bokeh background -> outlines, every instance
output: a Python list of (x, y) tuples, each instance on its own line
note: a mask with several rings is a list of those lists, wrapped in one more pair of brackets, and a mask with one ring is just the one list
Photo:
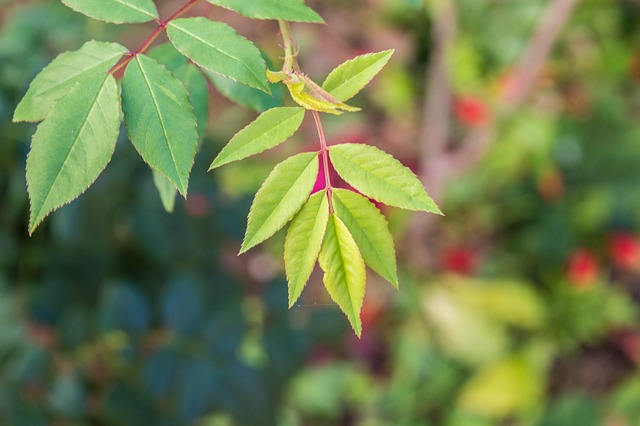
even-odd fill
[[(13, 110), (35, 74), (62, 51), (75, 50), (88, 39), (117, 40), (134, 50), (153, 28), (153, 24), (115, 26), (92, 21), (63, 7), (58, 0), (0, 0), (0, 424), (10, 426), (173, 425), (544, 426), (640, 426), (640, 324), (640, 2), (633, 0), (307, 0), (327, 20), (327, 25), (292, 25), (303, 70), (319, 82), (337, 64), (358, 54), (392, 48), (397, 50), (389, 65), (354, 102), (364, 112), (324, 118), (329, 142), (364, 142), (388, 150), (418, 174), (447, 216), (439, 217), (384, 208), (396, 240), (400, 275), (399, 292), (371, 273), (363, 309), (364, 335), (357, 340), (340, 311), (329, 300), (316, 270), (299, 303), (288, 310), (282, 259), (283, 233), (243, 256), (237, 256), (253, 194), (274, 165), (290, 154), (318, 146), (312, 122), (306, 120), (300, 133), (281, 148), (207, 174), (208, 165), (230, 137), (257, 114), (230, 101), (210, 84), (209, 125), (192, 173), (189, 198), (177, 202), (174, 214), (164, 212), (150, 173), (122, 133), (115, 156), (96, 184), (77, 200), (51, 215), (32, 237), (27, 236), (28, 201), (23, 168), (35, 125), (10, 123)], [(228, 22), (260, 46), (276, 68), (281, 64), (277, 23), (251, 21), (205, 3), (193, 12)], [(282, 94), (267, 99), (235, 94), (257, 110), (291, 101)], [(180, 6), (180, 0), (156, 1), (164, 18)]]

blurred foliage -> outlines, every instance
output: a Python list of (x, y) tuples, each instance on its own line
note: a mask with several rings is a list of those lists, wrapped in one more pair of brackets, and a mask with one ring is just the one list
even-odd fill
[[(226, 96), (262, 110), (270, 99), (252, 99), (220, 79), (211, 107), (210, 128), (197, 158), (188, 199), (178, 201), (173, 215), (165, 214), (148, 171), (123, 139), (105, 173), (85, 195), (54, 214), (32, 238), (26, 237), (27, 204), (24, 168), (32, 125), (10, 123), (13, 110), (33, 76), (59, 52), (77, 48), (87, 39), (121, 39), (130, 48), (135, 46), (134, 28), (93, 23), (52, 1), (3, 0), (0, 19), (0, 424), (14, 426), (63, 425), (191, 425), (528, 426), (640, 425), (640, 328), (637, 321), (640, 296), (640, 164), (640, 6), (633, 0), (583, 0), (574, 13), (526, 104), (515, 112), (502, 110), (497, 100), (508, 86), (510, 72), (545, 9), (548, 1), (457, 0), (459, 31), (450, 63), (454, 92), (468, 106), (453, 109), (452, 150), (486, 117), (497, 119), (496, 137), (488, 156), (472, 171), (449, 182), (440, 205), (448, 216), (439, 220), (433, 247), (434, 272), (426, 277), (404, 265), (398, 293), (372, 280), (364, 303), (362, 340), (354, 339), (340, 313), (327, 302), (316, 276), (298, 305), (287, 311), (286, 283), (273, 245), (236, 257), (253, 191), (283, 152), (268, 153), (254, 162), (207, 175), (206, 167), (230, 135), (249, 121), (253, 113), (226, 100)], [(353, 105), (367, 106), (363, 125), (341, 118), (327, 120), (328, 140), (375, 141), (415, 168), (416, 138), (421, 118), (424, 77), (430, 54), (433, 3), (411, 0), (327, 1), (307, 1), (327, 19), (328, 27), (296, 26), (301, 62), (318, 75), (355, 53), (396, 47), (397, 59)], [(243, 33), (262, 41), (271, 61), (278, 62), (276, 27), (220, 13)], [(394, 210), (385, 210), (398, 239), (407, 231), (411, 218)], [(316, 144), (313, 136), (285, 148), (294, 151)], [(172, 11), (175, 0), (158, 3)]]

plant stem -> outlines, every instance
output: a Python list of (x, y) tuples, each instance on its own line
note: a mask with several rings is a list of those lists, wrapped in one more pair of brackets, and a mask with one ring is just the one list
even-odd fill
[(282, 69), (285, 73), (290, 74), (294, 72), (294, 71), (299, 73), (300, 69), (298, 64), (294, 47), (293, 39), (289, 23), (283, 20), (278, 21), (282, 38), (283, 39), (285, 56), (284, 60), (283, 69)]
[(312, 114), (316, 125), (319, 137), (320, 143), (320, 152), (323, 161), (325, 182), (325, 187), (328, 199), (329, 205), (329, 209), (330, 213), (333, 213), (332, 197), (331, 197), (333, 188), (331, 182), (329, 171), (329, 162), (328, 149), (322, 125), (319, 115), (318, 111), (312, 110)]
[(157, 21), (158, 25), (156, 29), (151, 34), (140, 46), (139, 48), (134, 51), (130, 52), (109, 71), (110, 74), (114, 74), (118, 71), (126, 66), (136, 55), (144, 53), (158, 36), (164, 31), (170, 22), (182, 16), (194, 6), (202, 0), (188, 0), (185, 4), (167, 19), (163, 21)]

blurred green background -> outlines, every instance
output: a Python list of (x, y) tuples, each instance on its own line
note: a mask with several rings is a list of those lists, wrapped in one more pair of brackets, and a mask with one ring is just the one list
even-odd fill
[[(318, 81), (343, 60), (365, 52), (396, 48), (392, 62), (354, 102), (364, 112), (324, 119), (330, 143), (353, 141), (379, 145), (422, 176), (447, 217), (425, 217), (384, 208), (397, 241), (401, 275), (399, 292), (370, 273), (363, 312), (363, 338), (358, 340), (314, 273), (299, 303), (289, 310), (282, 261), (283, 234), (245, 255), (236, 257), (253, 194), (274, 165), (290, 153), (317, 146), (312, 122), (305, 122), (301, 133), (279, 150), (206, 174), (207, 166), (230, 137), (256, 115), (211, 89), (209, 126), (194, 167), (188, 200), (178, 200), (174, 214), (165, 214), (150, 173), (122, 133), (115, 156), (96, 184), (77, 200), (51, 215), (32, 237), (27, 236), (28, 201), (23, 168), (35, 125), (11, 124), (12, 112), (34, 75), (62, 51), (75, 50), (88, 39), (117, 40), (134, 50), (154, 25), (109, 25), (86, 19), (53, 0), (0, 0), (0, 424), (9, 426), (168, 425), (549, 426), (640, 426), (640, 327), (637, 320), (640, 289), (640, 2), (633, 0), (584, 0), (576, 2), (522, 103), (512, 107), (502, 101), (518, 82), (516, 67), (550, 6), (567, 0), (456, 0), (454, 36), (445, 53), (449, 92), (440, 110), (450, 130), (434, 158), (465, 157), (476, 133), (490, 130), (486, 154), (462, 168), (454, 161), (431, 171), (421, 153), (429, 150), (426, 99), (443, 3), (414, 0), (308, 0), (328, 25), (293, 25), (302, 68)], [(193, 12), (228, 22), (261, 47), (274, 66), (281, 64), (277, 23), (250, 21), (204, 3)], [(283, 102), (283, 98), (256, 98), (234, 95), (259, 110)], [(157, 1), (162, 16), (167, 16), (181, 5), (179, 0)]]

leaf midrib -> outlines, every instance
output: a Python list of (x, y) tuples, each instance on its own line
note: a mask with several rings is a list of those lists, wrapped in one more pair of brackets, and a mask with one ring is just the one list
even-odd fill
[(265, 228), (266, 224), (271, 220), (274, 215), (274, 213), (283, 203), (283, 202), (292, 191), (297, 184), (305, 173), (307, 169), (313, 162), (318, 157), (311, 157), (309, 163), (307, 163), (295, 180), (278, 202), (272, 210), (270, 214), (265, 218), (260, 226), (256, 230), (253, 234), (252, 237), (247, 239), (246, 242), (251, 244), (243, 244), (250, 247), (256, 235), (259, 235), (261, 231)]
[[(284, 123), (290, 120), (295, 119), (297, 114), (299, 114), (302, 109), (296, 109), (295, 113), (277, 122), (275, 126), (271, 127), (271, 128), (255, 137), (248, 140), (244, 143), (239, 145), (236, 149), (236, 152), (244, 148), (248, 145), (261, 138), (266, 137), (264, 136), (273, 132)], [(235, 160), (228, 161), (228, 157), (224, 162), (218, 162), (214, 161), (214, 165), (217, 167), (228, 163)], [(222, 150), (220, 154), (223, 154), (227, 148), (230, 144)], [(241, 158), (246, 158), (245, 156)], [(281, 143), (285, 141), (279, 142)]]
[[(174, 22), (170, 24), (173, 28), (181, 31), (199, 41), (209, 47), (228, 57), (241, 64), (256, 80), (256, 81), (260, 82), (259, 76), (253, 72), (252, 68), (247, 66), (243, 61), (213, 45), (209, 44), (207, 41), (188, 31)], [(230, 76), (226, 76), (233, 80), (234, 78)], [(197, 19), (196, 17), (191, 19)], [(216, 72), (215, 70), (211, 72)]]
[(154, 18), (157, 16), (143, 9), (141, 9), (132, 4), (126, 2), (122, 0), (112, 0), (114, 1), (121, 4), (126, 7), (128, 7), (141, 13), (142, 13), (147, 16)]
[[(361, 223), (351, 211), (346, 204), (340, 197), (336, 192), (337, 201), (343, 206), (343, 210), (344, 214), (348, 215), (359, 228), (368, 246), (372, 248), (372, 251), (389, 276), (394, 277), (394, 272), (390, 270), (382, 255), (376, 248), (376, 243), (375, 245), (366, 232), (364, 232), (364, 228)], [(382, 219), (386, 221), (383, 216)]]
[[(352, 75), (352, 77), (346, 80), (342, 80), (342, 83), (334, 88), (329, 90), (325, 89), (326, 90), (330, 93), (331, 93), (338, 90), (345, 86), (348, 86), (349, 82), (350, 82), (355, 79), (362, 74), (368, 69), (379, 63), (382, 59), (383, 61), (384, 56), (383, 56), (362, 70), (357, 73)], [(348, 61), (345, 65), (349, 62), (352, 62), (356, 60), (354, 59), (350, 60), (352, 61)], [(373, 53), (369, 55), (375, 55), (375, 53)], [(366, 53), (365, 55), (362, 56), (366, 56)]]
[(173, 166), (176, 173), (181, 184), (184, 184), (182, 178), (178, 169), (174, 153), (169, 143), (169, 138), (163, 116), (160, 111), (159, 104), (147, 78), (145, 71), (139, 58), (136, 56), (136, 62), (138, 63), (143, 79), (153, 101), (161, 126), (164, 137), (164, 141), (169, 151)]
[[(380, 177), (368, 169), (364, 168), (359, 164), (342, 155), (334, 150), (332, 152), (330, 149), (330, 154), (336, 155), (340, 157), (345, 161), (356, 167), (360, 170), (364, 171), (369, 176), (373, 176), (377, 184), (389, 184), (390, 182), (381, 177)], [(415, 201), (415, 197), (410, 193), (405, 191), (403, 187), (394, 184), (393, 187), (394, 188), (406, 196), (409, 197), (410, 201)]]
[(51, 194), (53, 188), (59, 177), (62, 170), (75, 146), (83, 132), (85, 126), (87, 125), (89, 116), (91, 115), (95, 107), (97, 99), (98, 99), (108, 79), (108, 75), (101, 85), (91, 103), (91, 106), (88, 111), (83, 120), (78, 132), (65, 155), (64, 159), (57, 171), (54, 179), (48, 190), (46, 195), (38, 210), (38, 214), (33, 216), (38, 219)]
[(351, 313), (354, 317), (354, 319), (357, 318), (357, 314), (354, 308), (354, 297), (352, 293), (352, 286), (348, 284), (351, 282), (348, 278), (347, 268), (344, 266), (346, 265), (344, 251), (343, 251), (340, 237), (338, 233), (338, 227), (336, 223), (337, 216), (333, 216), (333, 224), (336, 240), (341, 261), (341, 267), (345, 279), (345, 283), (347, 287), (347, 291), (349, 298), (349, 304)]

